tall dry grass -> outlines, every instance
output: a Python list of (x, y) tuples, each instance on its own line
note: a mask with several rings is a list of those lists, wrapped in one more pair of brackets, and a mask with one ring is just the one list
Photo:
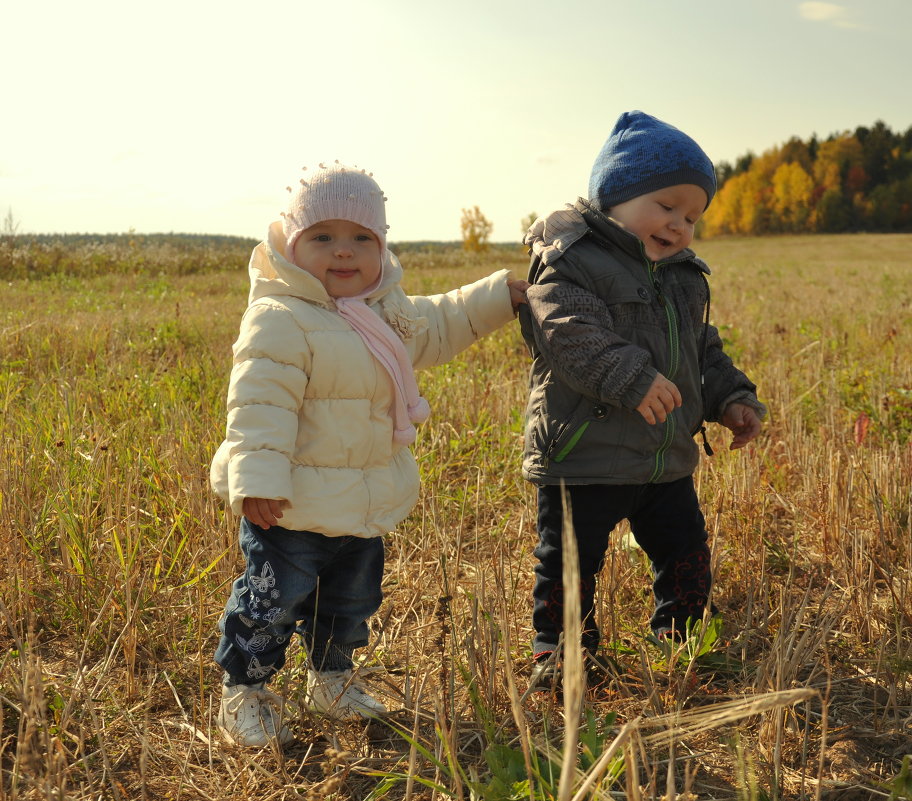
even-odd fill
[[(247, 292), (242, 260), (211, 272), (169, 271), (167, 258), (141, 274), (6, 276), (0, 320), (0, 555), (0, 722), (0, 799), (529, 798), (846, 799), (908, 797), (912, 727), (912, 445), (912, 276), (909, 235), (710, 240), (698, 248), (713, 268), (713, 315), (738, 363), (754, 377), (772, 414), (759, 441), (741, 452), (727, 452), (725, 431), (711, 427), (716, 456), (703, 461), (697, 479), (713, 544), (721, 628), (707, 626), (691, 649), (662, 650), (645, 638), (650, 607), (648, 564), (619, 530), (607, 555), (598, 601), (613, 676), (598, 692), (585, 692), (572, 669), (565, 698), (526, 693), (535, 495), (518, 477), (527, 358), (515, 325), (495, 334), (450, 364), (419, 376), (434, 413), (415, 446), (425, 482), (419, 506), (387, 541), (386, 601), (375, 622), (363, 670), (394, 712), (382, 724), (335, 724), (310, 714), (300, 701), (305, 655), (295, 646), (276, 685), (287, 697), (297, 744), (283, 753), (246, 754), (223, 746), (212, 726), (220, 673), (212, 662), (218, 615), (239, 565), (236, 524), (207, 491), (207, 465), (222, 433), (230, 350)], [(519, 249), (465, 262), (458, 252), (402, 253), (410, 290), (443, 291), (505, 264), (523, 273), (526, 259)]]

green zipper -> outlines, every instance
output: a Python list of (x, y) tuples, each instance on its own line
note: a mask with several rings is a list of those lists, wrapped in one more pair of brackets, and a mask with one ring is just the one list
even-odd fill
[(569, 454), (581, 438), (588, 427), (590, 421), (585, 421), (576, 431), (564, 447), (553, 457), (553, 461), (558, 463), (563, 461)]
[[(673, 307), (664, 295), (656, 275), (655, 268), (657, 263), (653, 263), (646, 254), (644, 244), (640, 241), (640, 249), (647, 268), (647, 274), (665, 311), (668, 323), (669, 339), (669, 363), (665, 377), (672, 381), (680, 364), (680, 344), (676, 314)], [(670, 446), (674, 436), (676, 426), (673, 412), (666, 417), (664, 437), (661, 444), (655, 455), (654, 469), (648, 483), (656, 481), (664, 471), (664, 456)]]
[(676, 427), (675, 419), (673, 414), (669, 414), (666, 419), (665, 424), (665, 431), (662, 443), (656, 453), (655, 460), (654, 470), (647, 483), (652, 483), (658, 480), (664, 471), (665, 464), (664, 459), (665, 454), (673, 439)]

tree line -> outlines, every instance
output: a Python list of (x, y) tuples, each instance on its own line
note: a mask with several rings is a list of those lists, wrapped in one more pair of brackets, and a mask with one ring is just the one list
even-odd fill
[(912, 127), (903, 133), (895, 133), (881, 120), (873, 125), (831, 135), (821, 142), (815, 134), (806, 142), (796, 137), (757, 156), (749, 152), (733, 165), (723, 161), (717, 168), (719, 191), (703, 218), (701, 235), (742, 234), (867, 231), (876, 232), (912, 232)]

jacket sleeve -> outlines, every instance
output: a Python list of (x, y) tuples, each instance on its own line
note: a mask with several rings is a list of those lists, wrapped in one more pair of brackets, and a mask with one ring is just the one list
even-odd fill
[(298, 413), (307, 383), (308, 352), (303, 334), (290, 311), (280, 306), (257, 304), (248, 309), (242, 321), (239, 337), (234, 346), (234, 360), (228, 392), (227, 432), (220, 457), (226, 460), (227, 487), (222, 489), (233, 512), (240, 515), (244, 497), (255, 497), (289, 501), (292, 497), (291, 464), (298, 428)]
[(428, 296), (409, 296), (420, 318), (427, 320), (427, 327), (406, 342), (414, 367), (419, 369), (446, 363), (479, 339), (504, 325), (515, 318), (507, 282), (512, 275), (508, 270), (500, 270), (485, 278), (443, 294)]
[(555, 375), (575, 391), (595, 401), (635, 409), (657, 375), (647, 351), (618, 336), (614, 330), (614, 323), (608, 305), (589, 290), (563, 278), (555, 271), (527, 290), (528, 307), (533, 323), (531, 327), (536, 347)]
[(730, 357), (724, 352), (722, 340), (716, 327), (707, 324), (707, 348), (704, 372), (704, 411), (706, 420), (710, 422), (719, 422), (727, 406), (733, 402), (743, 403), (754, 408), (762, 419), (767, 413), (765, 405), (758, 400), (756, 393), (756, 387), (741, 370), (735, 367)]

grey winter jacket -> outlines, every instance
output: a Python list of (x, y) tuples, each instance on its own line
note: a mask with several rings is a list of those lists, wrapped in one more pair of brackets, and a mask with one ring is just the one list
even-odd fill
[[(536, 484), (638, 484), (674, 481), (693, 473), (699, 457), (694, 437), (705, 420), (718, 422), (728, 404), (737, 401), (754, 407), (762, 417), (766, 411), (755, 395), (755, 387), (724, 352), (718, 330), (708, 323), (708, 267), (688, 248), (666, 261), (652, 264), (638, 238), (580, 199), (576, 204), (537, 220), (524, 239), (532, 253), (527, 306), (520, 311), (523, 333), (533, 357), (526, 422), (523, 476)], [(684, 402), (662, 423), (649, 425), (636, 410), (658, 372), (676, 384)]]

